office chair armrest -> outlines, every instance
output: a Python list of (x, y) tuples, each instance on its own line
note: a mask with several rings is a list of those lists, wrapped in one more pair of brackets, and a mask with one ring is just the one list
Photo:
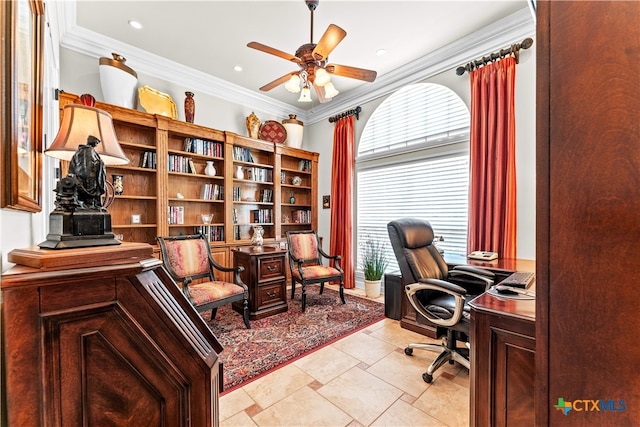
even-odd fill
[[(456, 325), (462, 317), (465, 301), (464, 296), (466, 292), (464, 288), (448, 282), (436, 279), (422, 279), (417, 283), (406, 285), (405, 290), (410, 303), (416, 311), (432, 323), (439, 326), (448, 327)], [(427, 290), (443, 292), (449, 294), (454, 297), (455, 305), (453, 314), (448, 318), (443, 318), (439, 317), (434, 313), (427, 310), (419, 301), (416, 294), (422, 290)]]
[(495, 274), (487, 270), (482, 269), (469, 266), (457, 266), (449, 271), (449, 277), (468, 277), (476, 279), (485, 283), (485, 290), (488, 290), (494, 284), (495, 278)]
[(421, 278), (418, 283), (430, 285), (434, 286), (433, 290), (443, 291), (447, 291), (447, 293), (454, 294), (466, 295), (467, 291), (464, 287), (444, 280), (431, 278)]

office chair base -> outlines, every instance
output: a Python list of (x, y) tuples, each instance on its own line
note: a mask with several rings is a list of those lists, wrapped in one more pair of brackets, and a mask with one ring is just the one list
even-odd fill
[(416, 343), (408, 345), (404, 350), (405, 354), (411, 356), (413, 355), (413, 350), (416, 349), (432, 351), (440, 353), (423, 374), (422, 377), (425, 382), (431, 383), (433, 379), (433, 375), (436, 370), (447, 362), (452, 363), (456, 362), (468, 369), (470, 368), (469, 356), (469, 352), (468, 348), (459, 348), (451, 349), (444, 345), (420, 343)]

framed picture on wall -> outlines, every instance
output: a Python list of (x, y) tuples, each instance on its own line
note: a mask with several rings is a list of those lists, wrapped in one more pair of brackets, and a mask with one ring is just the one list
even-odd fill
[(2, 69), (1, 112), (1, 145), (0, 174), (2, 178), (2, 191), (0, 195), (0, 207), (16, 209), (31, 212), (39, 212), (41, 208), (42, 128), (42, 94), (44, 5), (41, 0), (17, 0), (0, 2), (2, 45), (0, 50)]

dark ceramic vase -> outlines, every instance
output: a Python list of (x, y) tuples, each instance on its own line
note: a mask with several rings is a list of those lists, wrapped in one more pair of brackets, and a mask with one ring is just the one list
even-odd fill
[(195, 93), (191, 92), (185, 92), (186, 97), (184, 103), (185, 118), (186, 122), (193, 123), (195, 114), (195, 101), (193, 97)]

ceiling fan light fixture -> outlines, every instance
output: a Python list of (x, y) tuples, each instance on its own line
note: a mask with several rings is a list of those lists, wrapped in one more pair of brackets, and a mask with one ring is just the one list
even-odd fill
[(302, 88), (300, 96), (298, 100), (300, 102), (312, 102), (311, 96), (310, 93), (310, 89), (308, 85), (306, 85)]
[(331, 82), (328, 82), (324, 87), (325, 93), (325, 97), (328, 98), (332, 98), (339, 94), (339, 91), (335, 88)]
[(297, 74), (293, 74), (285, 85), (285, 87), (289, 92), (296, 93), (300, 92), (300, 82), (301, 82), (300, 78)]
[(328, 72), (323, 68), (321, 67), (317, 67), (315, 71), (315, 78), (314, 83), (319, 86), (323, 87), (329, 83), (330, 83), (330, 76)]

